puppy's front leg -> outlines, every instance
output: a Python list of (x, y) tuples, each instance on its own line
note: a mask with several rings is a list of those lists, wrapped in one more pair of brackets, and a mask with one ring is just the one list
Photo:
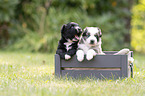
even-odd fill
[(80, 63), (81, 62), (84, 60), (84, 54), (83, 50), (79, 50), (76, 52), (77, 59)]
[(98, 54), (102, 55), (106, 55), (105, 54), (102, 50), (101, 46), (99, 46), (98, 53)]
[(70, 49), (70, 51), (69, 49), (67, 53), (66, 51), (65, 58), (66, 60), (70, 59), (74, 54), (75, 56), (76, 50), (77, 49)]
[(65, 59), (65, 54), (66, 54), (65, 50), (61, 49), (57, 49), (56, 54), (59, 54), (60, 58)]
[(56, 54), (59, 54), (60, 56), (60, 58), (67, 60), (71, 58), (72, 57), (68, 54), (66, 54), (68, 53), (64, 51), (66, 50), (61, 49), (57, 49)]
[(86, 59), (89, 60), (93, 59), (93, 55), (94, 57), (97, 53), (92, 49), (88, 50), (88, 51), (86, 55)]

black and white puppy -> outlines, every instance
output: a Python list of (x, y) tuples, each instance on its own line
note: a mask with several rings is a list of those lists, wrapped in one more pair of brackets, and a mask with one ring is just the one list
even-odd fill
[(81, 62), (82, 61), (84, 60), (84, 55), (86, 55), (86, 59), (89, 60), (91, 60), (94, 56), (98, 54), (103, 54), (104, 56), (104, 53), (102, 51), (101, 44), (102, 44), (101, 40), (102, 32), (101, 34), (101, 29), (97, 27), (86, 27), (84, 30), (83, 34), (81, 38), (81, 40), (78, 46), (78, 50), (76, 54), (77, 56), (77, 60)]
[(56, 53), (57, 54), (61, 55), (60, 56), (60, 58), (67, 60), (71, 58), (75, 53), (76, 55), (76, 51), (78, 47), (78, 42), (79, 42), (82, 31), (82, 30), (77, 23), (71, 22), (67, 24), (64, 24), (61, 29), (61, 39), (60, 39)]

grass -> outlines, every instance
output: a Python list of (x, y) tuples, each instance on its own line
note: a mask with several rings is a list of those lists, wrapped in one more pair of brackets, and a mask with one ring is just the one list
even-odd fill
[(135, 60), (134, 65), (134, 78), (129, 78), (113, 80), (98, 80), (86, 78), (85, 80), (76, 80), (65, 78), (61, 79), (57, 78), (55, 78), (53, 74), (54, 72), (54, 54), (50, 54), (44, 53), (46, 54), (38, 53), (31, 53), (11, 52), (4, 52), (0, 51), (0, 96), (145, 96), (145, 58), (144, 60), (145, 55), (135, 54), (134, 56)]

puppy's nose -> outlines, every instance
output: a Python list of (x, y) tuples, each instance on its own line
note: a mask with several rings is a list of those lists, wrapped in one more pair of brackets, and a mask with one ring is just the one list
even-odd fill
[(92, 40), (91, 39), (90, 44), (94, 44), (94, 40)]

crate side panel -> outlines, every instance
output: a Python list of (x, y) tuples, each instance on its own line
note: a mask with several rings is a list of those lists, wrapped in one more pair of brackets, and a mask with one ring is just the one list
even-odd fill
[(121, 57), (121, 55), (99, 55), (95, 56), (92, 60), (88, 61), (85, 59), (85, 60), (81, 62), (77, 61), (76, 56), (76, 55), (72, 57), (74, 58), (71, 58), (71, 59), (67, 61), (65, 60), (61, 60), (62, 66), (63, 67), (89, 67), (87, 68), (93, 67), (97, 67), (101, 68), (104, 67), (102, 68), (106, 67), (109, 68), (107, 67), (112, 68), (116, 67), (114, 68), (118, 67), (117, 68), (121, 67), (120, 63)]

